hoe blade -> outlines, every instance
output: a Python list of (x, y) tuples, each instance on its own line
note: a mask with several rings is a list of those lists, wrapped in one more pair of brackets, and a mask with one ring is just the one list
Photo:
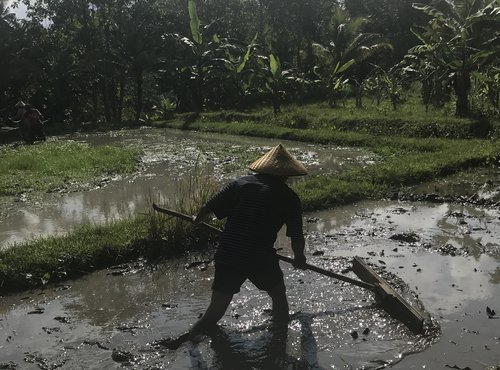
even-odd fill
[(424, 329), (424, 322), (429, 317), (419, 310), (413, 307), (381, 277), (360, 257), (356, 256), (353, 260), (353, 271), (361, 280), (376, 285), (375, 293), (377, 301), (388, 314), (405, 324), (413, 333), (418, 334), (422, 333)]

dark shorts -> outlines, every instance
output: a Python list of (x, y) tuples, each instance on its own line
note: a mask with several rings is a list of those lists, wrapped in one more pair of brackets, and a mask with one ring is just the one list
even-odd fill
[(234, 294), (239, 292), (242, 284), (248, 279), (259, 289), (264, 291), (268, 291), (280, 284), (284, 284), (283, 275), (277, 258), (276, 260), (268, 263), (250, 267), (235, 267), (218, 263), (215, 266), (215, 274), (214, 281), (212, 285), (212, 290), (229, 294)]

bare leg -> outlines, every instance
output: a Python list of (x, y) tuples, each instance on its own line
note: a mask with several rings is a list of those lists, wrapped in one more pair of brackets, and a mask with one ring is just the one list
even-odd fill
[(272, 316), (274, 321), (281, 322), (288, 322), (289, 318), (289, 308), (286, 294), (286, 290), (285, 286), (283, 282), (281, 282), (270, 290), (269, 289), (268, 293), (272, 299)]
[(192, 337), (208, 329), (213, 326), (222, 318), (226, 311), (232, 299), (233, 295), (216, 291), (213, 290), (210, 304), (203, 316), (192, 326), (189, 332), (191, 337)]
[(211, 301), (204, 315), (193, 325), (189, 331), (176, 338), (169, 338), (163, 339), (157, 342), (159, 344), (170, 349), (176, 349), (183, 343), (194, 338), (197, 335), (213, 327), (223, 316), (227, 308), (231, 301), (233, 295), (214, 291), (212, 293)]

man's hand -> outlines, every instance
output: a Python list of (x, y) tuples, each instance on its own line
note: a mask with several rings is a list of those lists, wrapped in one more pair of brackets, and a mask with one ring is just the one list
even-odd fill
[(307, 269), (306, 262), (306, 258), (304, 254), (300, 255), (299, 253), (299, 255), (295, 255), (293, 265), (295, 268), (304, 269), (302, 270)]
[(305, 266), (306, 262), (306, 258), (304, 253), (305, 247), (305, 240), (303, 236), (301, 235), (302, 236), (295, 237), (291, 237), (291, 245), (294, 255), (294, 259), (293, 266), (300, 269), (306, 269), (307, 267)]
[(193, 221), (195, 224), (199, 224), (206, 221), (210, 215), (211, 214), (211, 210), (206, 207), (202, 207), (196, 216), (193, 216)]

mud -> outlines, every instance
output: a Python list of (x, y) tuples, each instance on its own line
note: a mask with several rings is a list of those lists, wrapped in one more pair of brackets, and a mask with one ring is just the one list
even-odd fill
[(306, 223), (311, 237), (327, 259), (331, 255), (348, 257), (359, 255), (366, 258), (386, 272), (397, 275), (416, 294), (427, 310), (439, 323), (441, 330), (440, 339), (424, 351), (407, 357), (392, 367), (396, 369), (436, 369), (457, 366), (461, 368), (484, 369), (488, 366), (498, 366), (500, 362), (500, 339), (498, 332), (500, 322), (488, 315), (487, 307), (493, 310), (500, 305), (500, 271), (499, 267), (500, 251), (499, 243), (500, 237), (499, 210), (467, 206), (461, 204), (398, 202), (385, 202), (366, 202), (334, 210), (315, 213), (316, 223)]
[[(274, 330), (269, 320), (270, 299), (249, 284), (245, 284), (233, 301), (218, 330), (174, 351), (154, 345), (156, 340), (183, 332), (204, 310), (208, 302), (213, 269), (210, 263), (206, 269), (193, 267), (195, 261), (205, 261), (207, 256), (196, 255), (182, 260), (165, 262), (154, 266), (139, 264), (133, 268), (126, 268), (129, 273), (115, 274), (116, 269), (100, 271), (78, 280), (59, 286), (4, 298), (0, 309), (2, 318), (0, 325), (7, 339), (0, 347), (4, 363), (16, 364), (17, 368), (69, 369), (80, 368), (112, 368), (227, 369), (237, 366), (250, 369), (327, 368), (343, 367), (346, 363), (355, 368), (380, 368), (400, 360), (403, 354), (426, 349), (436, 336), (436, 326), (424, 336), (416, 336), (377, 307), (371, 293), (306, 271), (295, 270), (283, 264), (293, 318), (286, 330)], [(349, 259), (337, 258), (311, 258), (310, 262), (338, 271), (348, 269)]]

